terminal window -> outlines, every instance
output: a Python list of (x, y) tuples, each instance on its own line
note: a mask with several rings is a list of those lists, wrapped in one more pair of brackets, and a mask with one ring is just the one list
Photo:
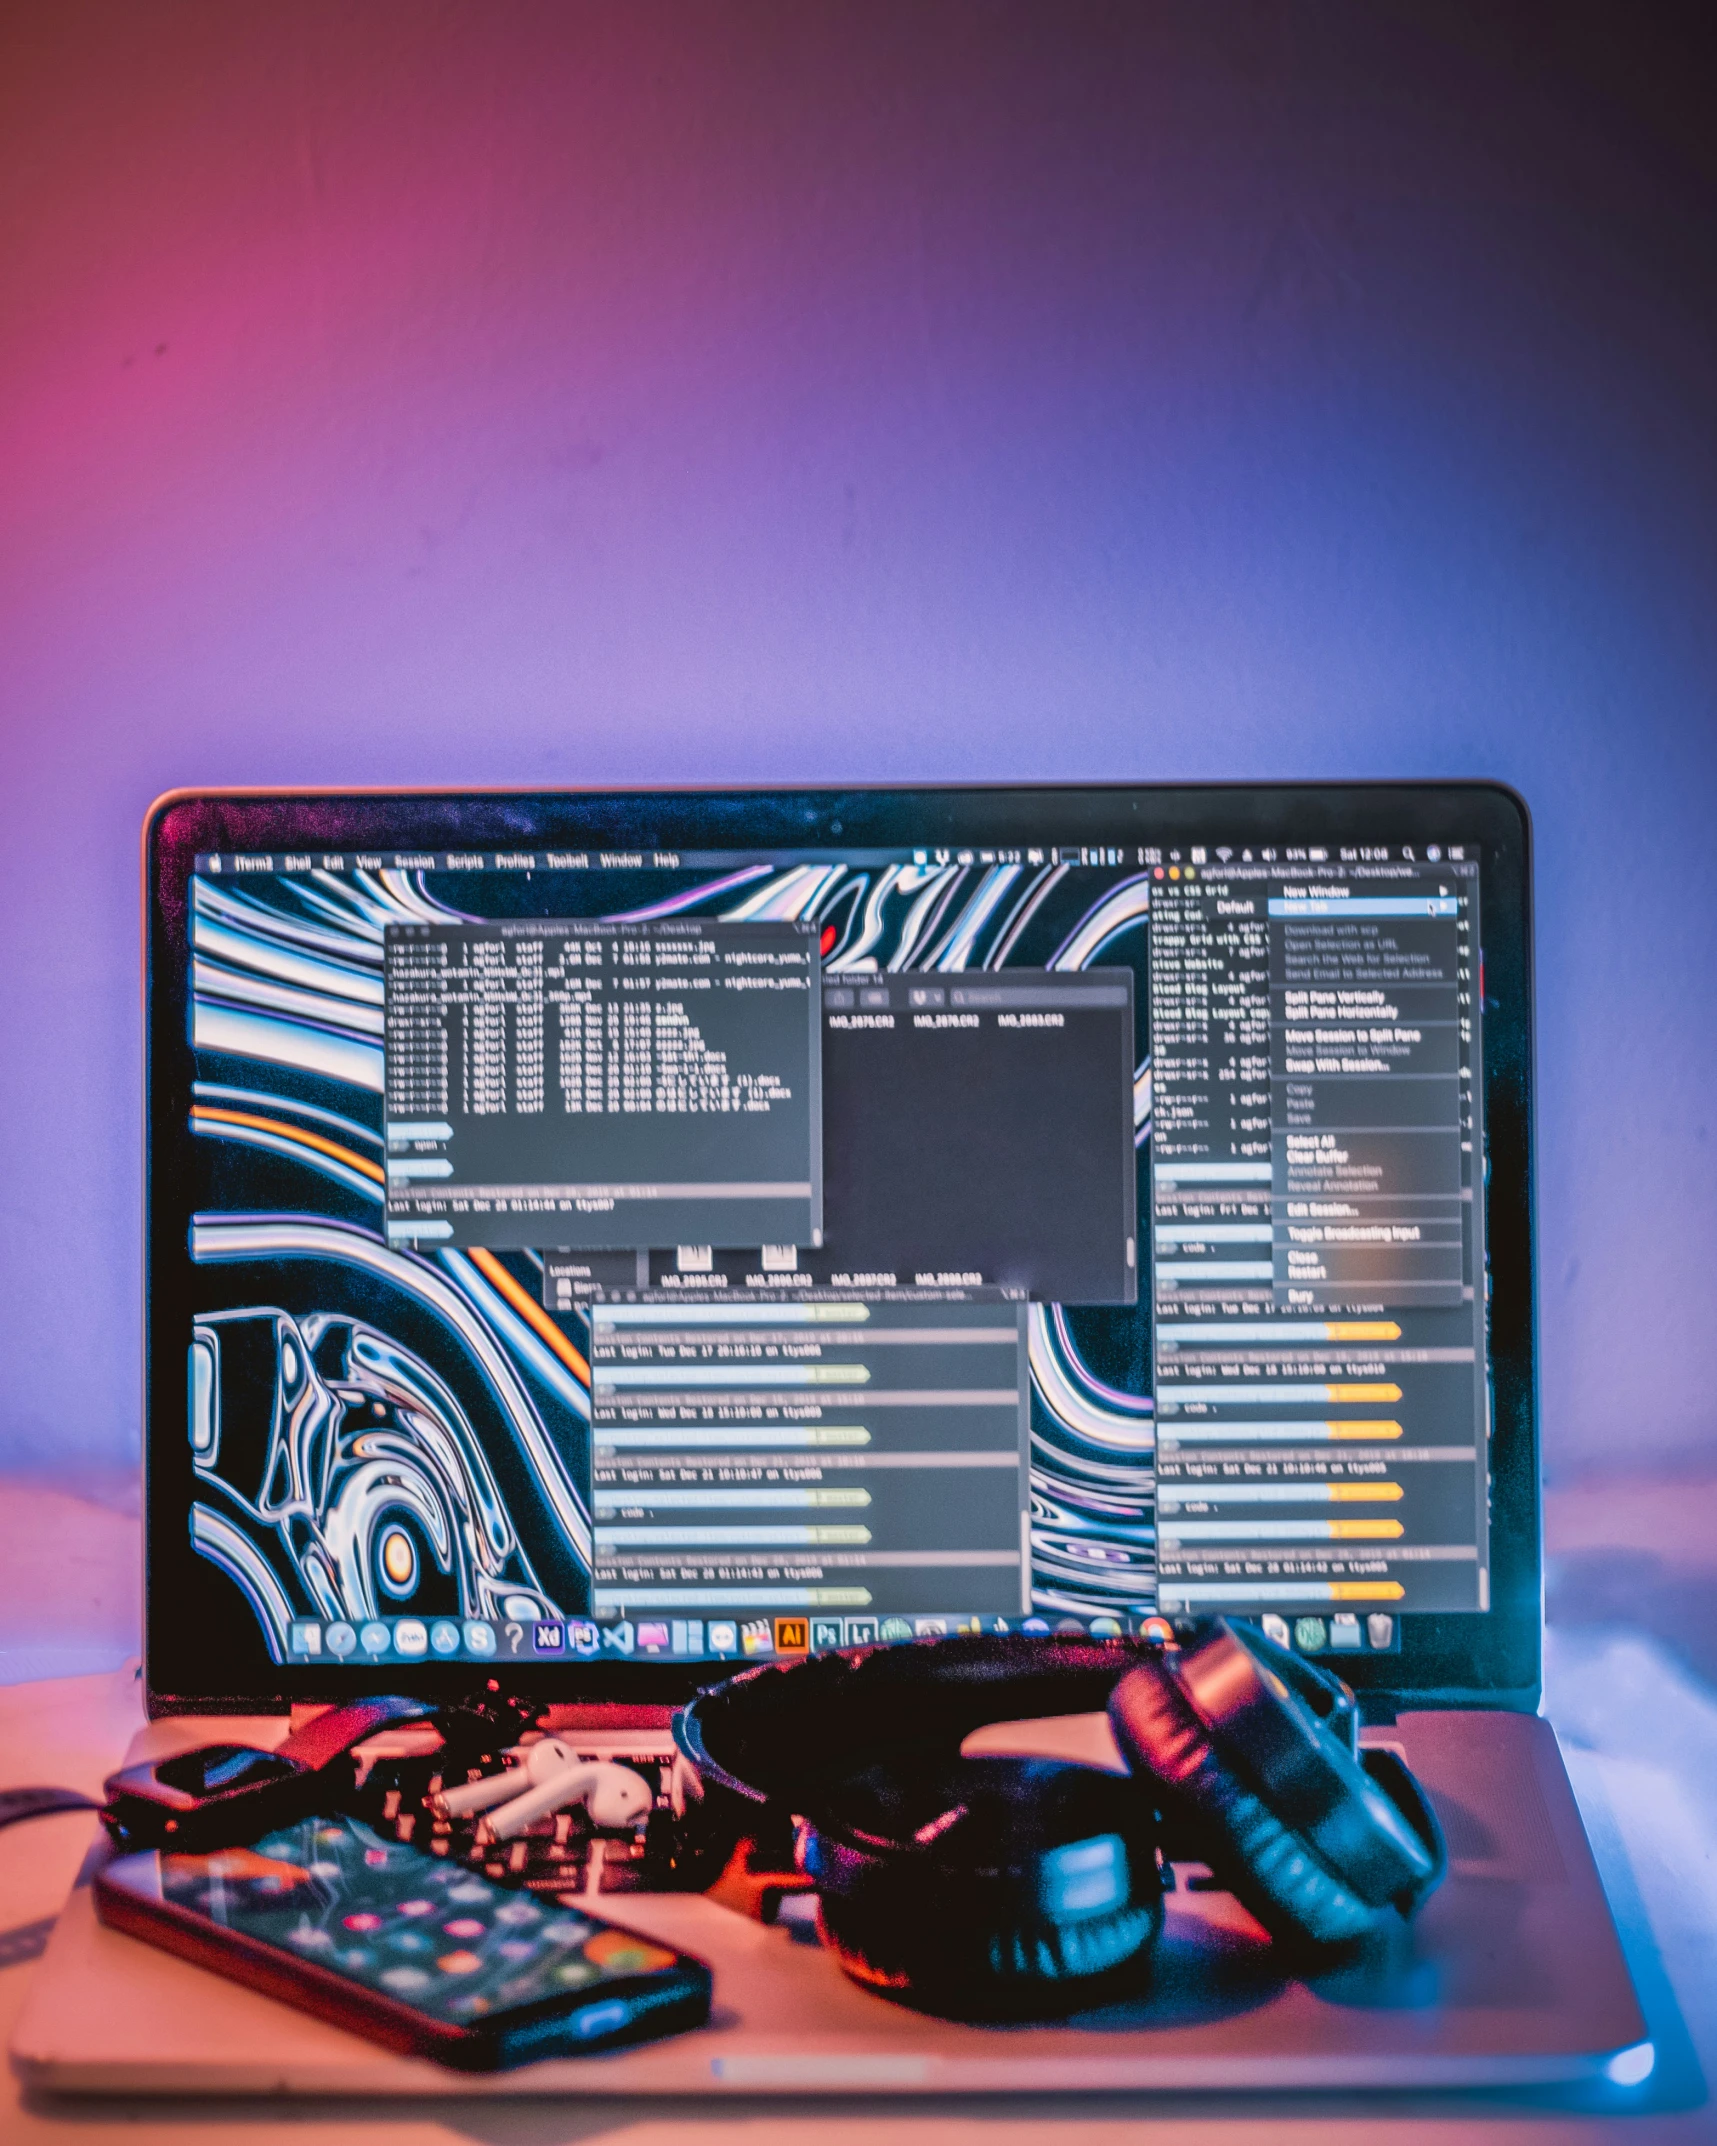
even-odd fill
[(608, 1248), (699, 1242), (819, 1242), (822, 1204), (816, 937), (794, 922), (663, 921), (628, 924), (528, 920), (486, 924), (390, 925), (385, 944), (388, 1234), (391, 1241), (525, 1248), (545, 1243)]
[[(760, 1287), (997, 1289), (1010, 1298), (1085, 1304), (1129, 1304), (1137, 1300), (1137, 1163), (1134, 1128), (1135, 1004), (1131, 969), (1096, 969), (1073, 975), (1019, 969), (964, 981), (909, 973), (863, 985), (824, 983), (822, 1052), (824, 1233), (818, 1248), (717, 1241), (703, 1275), (740, 1273)], [(571, 1308), (614, 1287), (649, 1287), (648, 1263), (570, 1257), (570, 1244), (548, 1255), (548, 1307)]]
[(597, 1615), (781, 1613), (860, 1621), (876, 1639), (881, 1619), (937, 1615), (950, 1630), (1030, 1611), (1024, 1474), (1028, 1422), (1024, 1308), (1008, 1304), (840, 1299), (739, 1305), (637, 1303), (596, 1305), (590, 1315)]
[(1464, 863), (1324, 864), (1303, 856), (1297, 870), (1255, 861), (1165, 881), (1153, 905), (1151, 980), (1156, 1110), (1152, 1145), (1159, 1604), (1166, 1610), (1230, 1609), (1334, 1619), (1356, 1647), (1403, 1611), (1487, 1607), (1482, 1201), (1475, 1199), (1475, 1115), (1480, 1043), (1474, 1012), (1477, 875)]
[(1017, 969), (968, 978), (905, 974), (867, 984), (824, 984), (826, 1238), (809, 1269), (819, 1280), (873, 1274), (887, 1284), (988, 1286), (1034, 1300), (1126, 1304), (1137, 1297), (1136, 1160), (1133, 1117), (1135, 1018), (1132, 970), (1118, 966), (1070, 974)]

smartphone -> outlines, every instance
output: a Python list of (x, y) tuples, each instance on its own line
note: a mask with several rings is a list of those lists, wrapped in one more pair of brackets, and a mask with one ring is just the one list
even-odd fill
[(153, 1851), (120, 1857), (101, 1869), (94, 1884), (100, 1920), (390, 2047), (468, 2070), (491, 2070), (653, 2038), (704, 2024), (711, 2004), (711, 1975), (706, 1964), (584, 1912), (493, 1882), (479, 1873), (380, 1836), (354, 1817), (329, 1814), (291, 1823), (247, 1845), (191, 1854)]

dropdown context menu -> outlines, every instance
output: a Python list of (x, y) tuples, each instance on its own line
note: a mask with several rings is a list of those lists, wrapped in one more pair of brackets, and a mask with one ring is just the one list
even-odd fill
[(1470, 1203), (1471, 959), (1469, 906), (1433, 880), (1428, 889), (1374, 896), (1288, 891), (1269, 900), (1272, 1078), (1272, 1293), (1279, 1306), (1454, 1305), (1470, 1292), (1466, 1219)]

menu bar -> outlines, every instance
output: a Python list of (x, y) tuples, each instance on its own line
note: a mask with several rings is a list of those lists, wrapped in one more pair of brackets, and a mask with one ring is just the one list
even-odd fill
[(836, 858), (852, 868), (915, 867), (919, 870), (1005, 866), (1142, 870), (1157, 880), (1195, 880), (1215, 870), (1226, 876), (1364, 878), (1383, 868), (1392, 874), (1431, 863), (1465, 877), (1477, 872), (1475, 852), (1464, 845), (1376, 845), (1364, 847), (1190, 845), (1184, 848), (1044, 844), (1038, 847), (908, 847), (866, 851), (843, 846), (767, 851), (565, 848), (429, 850), (393, 848), (197, 854), (195, 871), (215, 877), (338, 875), (393, 872), (514, 873), (775, 869)]
[(609, 851), (546, 849), (492, 851), (364, 850), (344, 852), (306, 851), (271, 853), (210, 853), (197, 856), (195, 870), (213, 876), (298, 876), (318, 873), (409, 872), (543, 872), (601, 870), (672, 870), (704, 863), (732, 863), (731, 856), (707, 857), (668, 850)]

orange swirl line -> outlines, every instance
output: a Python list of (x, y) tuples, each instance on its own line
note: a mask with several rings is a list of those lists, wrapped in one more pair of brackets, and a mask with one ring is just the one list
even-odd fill
[(490, 1251), (482, 1247), (466, 1247), (467, 1255), (507, 1302), (533, 1329), (583, 1384), (591, 1384), (591, 1372), (587, 1360), (562, 1330)]
[(267, 1131), (320, 1151), (379, 1183), (385, 1183), (385, 1174), (381, 1166), (320, 1135), (285, 1122), (262, 1116), (199, 1104), (192, 1107), (192, 1120), (209, 1121)]

